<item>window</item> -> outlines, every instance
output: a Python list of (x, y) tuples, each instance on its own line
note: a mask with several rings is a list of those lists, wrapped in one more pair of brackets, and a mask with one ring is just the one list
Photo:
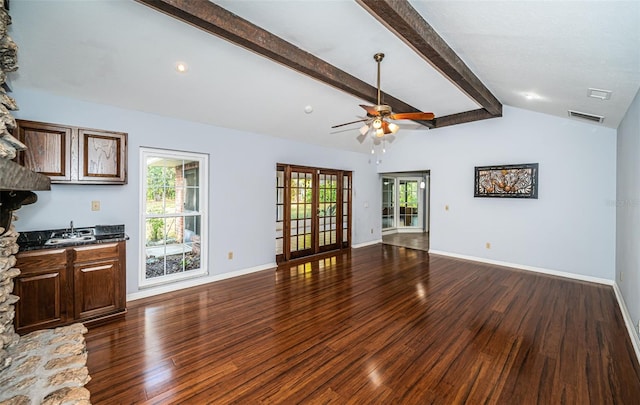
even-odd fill
[(142, 261), (140, 276), (140, 287), (179, 280), (207, 273), (206, 258), (207, 244), (206, 235), (207, 179), (208, 155), (203, 154), (142, 148), (141, 153), (141, 198), (142, 205), (141, 209)]

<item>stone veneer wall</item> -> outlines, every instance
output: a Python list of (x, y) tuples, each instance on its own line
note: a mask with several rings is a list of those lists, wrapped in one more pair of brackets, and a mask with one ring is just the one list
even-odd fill
[[(0, 237), (0, 405), (28, 405), (32, 404), (57, 405), (90, 405), (90, 393), (84, 386), (90, 379), (86, 365), (87, 355), (84, 334), (88, 330), (80, 323), (54, 329), (36, 331), (21, 337), (15, 333), (13, 322), (15, 314), (15, 304), (20, 298), (12, 294), (14, 284), (13, 279), (21, 273), (15, 266), (16, 260), (15, 256), (19, 248), (17, 242), (18, 234), (12, 224), (9, 230)], [(5, 230), (0, 227), (0, 234)]]
[(13, 290), (13, 279), (20, 274), (20, 271), (13, 266), (17, 263), (14, 255), (18, 252), (17, 238), (18, 234), (12, 225), (8, 231), (0, 237), (0, 343), (2, 344), (0, 348), (0, 371), (11, 364), (11, 358), (7, 351), (7, 348), (18, 343), (19, 337), (14, 330), (13, 321), (15, 314), (14, 304), (18, 301), (18, 297), (11, 294)]

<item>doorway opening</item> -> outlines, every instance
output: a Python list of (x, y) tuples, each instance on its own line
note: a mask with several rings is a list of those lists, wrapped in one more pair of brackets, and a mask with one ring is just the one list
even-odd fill
[(382, 243), (428, 251), (429, 247), (429, 228), (430, 172), (427, 170), (415, 172), (383, 173), (381, 177), (382, 203)]

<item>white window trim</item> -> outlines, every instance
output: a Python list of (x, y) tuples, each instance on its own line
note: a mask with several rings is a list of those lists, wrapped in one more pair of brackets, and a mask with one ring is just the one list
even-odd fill
[[(151, 287), (208, 275), (208, 234), (209, 224), (207, 215), (208, 205), (209, 183), (208, 179), (209, 171), (208, 167), (209, 159), (209, 154), (145, 147), (140, 147), (140, 175), (139, 198), (139, 216), (140, 220), (139, 227), (140, 242), (139, 247), (140, 264), (138, 274), (138, 284), (139, 288)], [(146, 162), (148, 156), (159, 156), (167, 158), (198, 160), (200, 169), (199, 186), (201, 226), (201, 240), (200, 269), (157, 277), (151, 280), (146, 279), (146, 248), (145, 244), (146, 234), (146, 189), (147, 167)]]

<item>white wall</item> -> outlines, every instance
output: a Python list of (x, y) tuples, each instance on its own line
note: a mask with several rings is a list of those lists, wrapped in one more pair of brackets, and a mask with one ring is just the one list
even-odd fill
[[(18, 211), (17, 230), (31, 230), (64, 227), (72, 219), (78, 227), (104, 223), (124, 223), (131, 239), (128, 243), (128, 293), (136, 293), (139, 264), (139, 147), (144, 146), (206, 152), (210, 154), (210, 270), (211, 278), (272, 264), (274, 260), (274, 171), (277, 162), (354, 170), (354, 246), (380, 239), (380, 187), (377, 172), (431, 171), (431, 250), (607, 280), (614, 280), (615, 248), (615, 209), (616, 131), (603, 127), (508, 107), (504, 107), (504, 117), (429, 131), (405, 131), (398, 134), (398, 141), (391, 145), (379, 166), (370, 164), (371, 155), (340, 151), (269, 137), (54, 96), (50, 94), (18, 88), (13, 94), (22, 109), (15, 114), (19, 118), (129, 132), (129, 184), (124, 186), (87, 186), (53, 185), (51, 192), (39, 192), (39, 201)], [(540, 163), (539, 199), (473, 198), (474, 166), (534, 162)], [(102, 209), (96, 213), (90, 210), (91, 200), (101, 200)], [(234, 251), (234, 260), (227, 260), (227, 251)], [(491, 249), (485, 249), (485, 242), (491, 242)]]
[(617, 208), (616, 249), (616, 282), (625, 304), (636, 339), (639, 345), (638, 332), (635, 326), (640, 319), (640, 91), (636, 96), (625, 117), (618, 128), (617, 161), (617, 197), (616, 204)]
[[(616, 130), (573, 120), (560, 118), (504, 106), (504, 117), (427, 131), (408, 131), (397, 134), (401, 140), (390, 147), (378, 168), (379, 172), (431, 170), (431, 220), (430, 247), (433, 251), (513, 264), (561, 273), (572, 273), (587, 278), (614, 280), (615, 246)], [(474, 167), (479, 166), (518, 163), (539, 163), (539, 199), (473, 198)], [(485, 249), (486, 242), (491, 242), (491, 249)]]
[[(219, 279), (221, 275), (272, 265), (275, 259), (275, 163), (287, 163), (352, 170), (354, 187), (352, 244), (360, 244), (379, 239), (380, 229), (378, 176), (375, 167), (369, 163), (370, 155), (329, 149), (256, 134), (248, 133), (60, 97), (41, 92), (16, 88), (12, 94), (20, 106), (16, 118), (127, 132), (129, 145), (128, 164), (129, 182), (125, 186), (53, 185), (51, 191), (38, 193), (38, 203), (20, 209), (16, 214), (21, 218), (15, 223), (18, 231), (46, 229), (66, 227), (71, 219), (77, 227), (99, 224), (125, 224), (130, 239), (127, 245), (127, 291), (132, 294), (138, 291), (139, 248), (141, 241), (139, 226), (139, 150), (141, 146), (210, 153), (209, 239), (209, 270), (211, 279)], [(101, 201), (101, 211), (91, 211), (91, 200)], [(229, 251), (235, 252), (233, 260), (226, 259)]]

